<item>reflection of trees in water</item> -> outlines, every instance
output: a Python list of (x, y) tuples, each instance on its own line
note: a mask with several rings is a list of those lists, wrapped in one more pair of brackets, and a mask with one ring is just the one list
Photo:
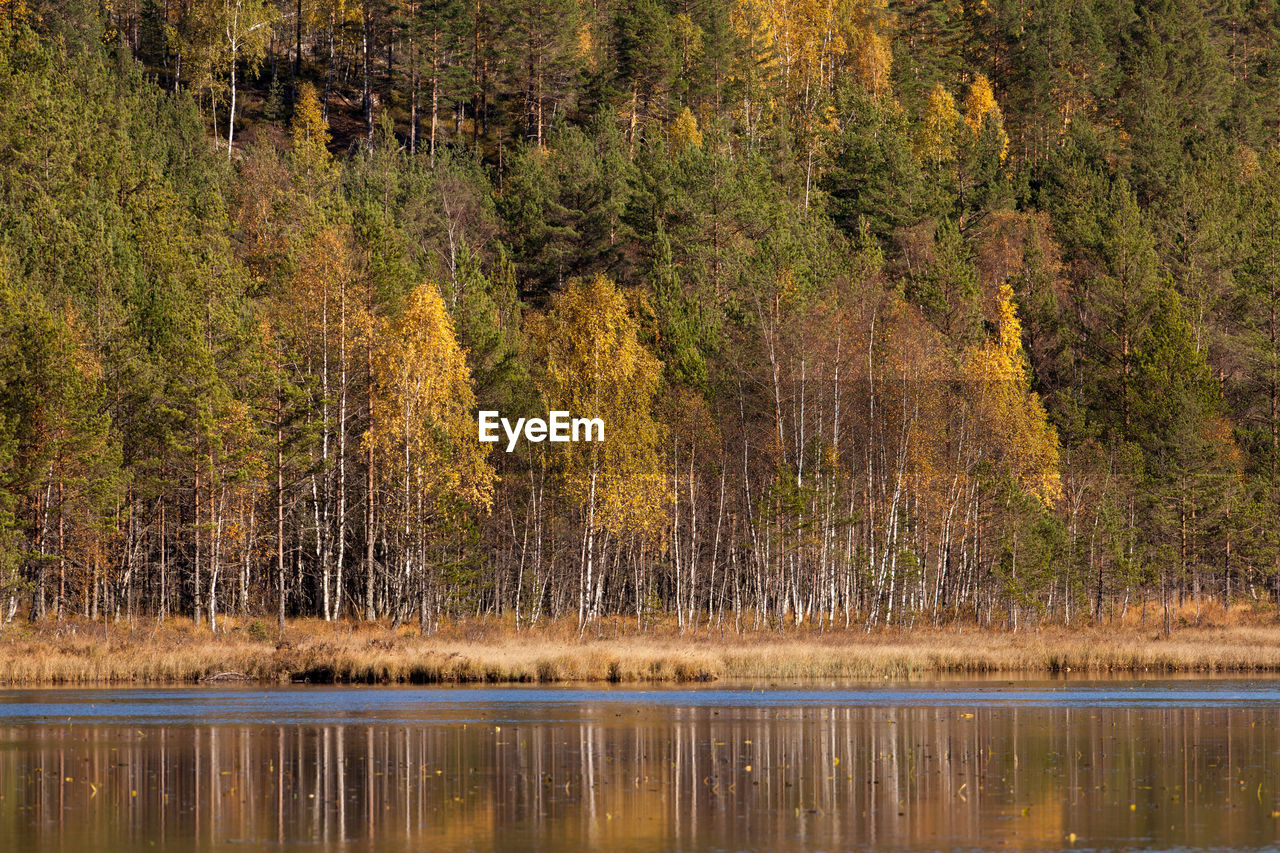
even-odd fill
[(0, 729), (0, 849), (75, 849), (91, 840), (98, 845), (196, 840), (210, 845), (232, 839), (268, 843), (367, 841), (410, 847), (584, 848), (731, 847), (976, 844), (997, 839), (1016, 844), (1061, 844), (1071, 832), (1093, 844), (1143, 839), (1157, 843), (1274, 844), (1280, 760), (1280, 711), (1259, 709), (869, 708), (656, 708), (606, 703), (560, 713), (560, 720), (420, 724), (100, 727), (55, 726)]

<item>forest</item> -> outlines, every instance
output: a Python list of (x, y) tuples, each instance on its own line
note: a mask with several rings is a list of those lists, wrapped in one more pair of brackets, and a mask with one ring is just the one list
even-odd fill
[[(381, 620), (431, 633), (453, 618), (498, 617), (518, 627), (565, 619), (584, 631), (604, 619), (727, 628), (1103, 625), (1136, 608), (1164, 615), (1204, 602), (1268, 605), (1280, 597), (1280, 3), (1270, 0), (273, 0), (0, 0), (0, 621), (188, 619), (218, 631), (228, 618)], [(564, 410), (607, 423), (606, 442), (501, 446), (477, 441), (477, 410), (518, 418)]]

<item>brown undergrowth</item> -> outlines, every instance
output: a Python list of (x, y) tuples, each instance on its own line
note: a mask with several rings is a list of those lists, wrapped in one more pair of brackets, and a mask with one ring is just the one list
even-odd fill
[(806, 628), (734, 632), (731, 625), (683, 631), (672, 624), (656, 624), (639, 631), (633, 620), (610, 620), (579, 636), (576, 624), (556, 623), (518, 630), (510, 620), (469, 620), (449, 623), (430, 636), (420, 636), (414, 627), (371, 623), (294, 620), (280, 638), (272, 622), (225, 619), (215, 634), (182, 618), (126, 624), (80, 622), (12, 623), (0, 630), (0, 685), (312, 681), (378, 683), (610, 681), (614, 682), (744, 680), (781, 681), (942, 677), (961, 674), (1244, 673), (1280, 672), (1280, 623), (1271, 609), (1206, 604), (1178, 612), (1171, 635), (1163, 636), (1158, 617), (1133, 611), (1103, 625), (1011, 631), (978, 628), (970, 624), (871, 630)]

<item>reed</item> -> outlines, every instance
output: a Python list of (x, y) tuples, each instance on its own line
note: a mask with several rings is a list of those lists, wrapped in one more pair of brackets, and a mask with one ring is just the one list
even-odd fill
[(727, 680), (780, 681), (935, 678), (961, 674), (1242, 673), (1280, 672), (1280, 625), (1273, 614), (1250, 610), (1212, 612), (1200, 609), (1201, 624), (1180, 627), (1165, 638), (1152, 623), (1131, 620), (1098, 627), (1052, 628), (1029, 631), (982, 630), (971, 625), (874, 631), (797, 629), (738, 633), (704, 627), (682, 633), (674, 626), (659, 624), (640, 631), (628, 620), (607, 621), (580, 637), (575, 624), (559, 623), (518, 630), (508, 621), (490, 619), (450, 623), (429, 637), (409, 628), (372, 623), (292, 621), (280, 638), (272, 625), (255, 620), (225, 620), (215, 634), (182, 618), (133, 626), (84, 622), (12, 624), (0, 630), (0, 683), (10, 685), (156, 683), (190, 683), (225, 680), (390, 683), (479, 682), (646, 682)]

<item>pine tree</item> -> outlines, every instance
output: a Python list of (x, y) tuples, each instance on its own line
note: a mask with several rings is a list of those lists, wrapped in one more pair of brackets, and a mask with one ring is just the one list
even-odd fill
[(627, 137), (629, 149), (633, 152), (637, 139), (640, 135), (642, 118), (661, 124), (667, 119), (661, 101), (678, 67), (678, 61), (670, 17), (657, 0), (625, 0), (619, 7), (615, 19), (613, 40), (619, 77), (618, 86), (628, 99)]

